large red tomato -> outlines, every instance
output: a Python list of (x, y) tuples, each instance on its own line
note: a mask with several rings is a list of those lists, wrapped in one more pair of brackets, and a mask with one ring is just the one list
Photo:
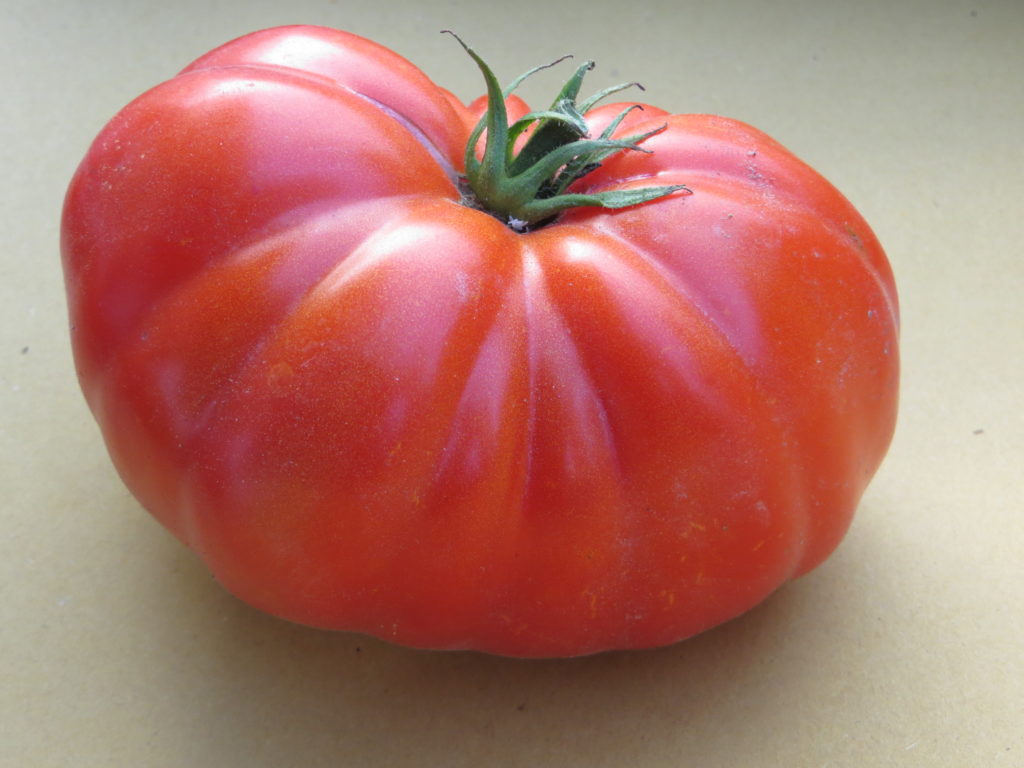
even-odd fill
[[(513, 177), (533, 160), (470, 138), (477, 116), (396, 54), (351, 33), (291, 26), (248, 35), (215, 50), (127, 106), (98, 136), (69, 186), (61, 235), (75, 357), (82, 387), (121, 475), (142, 504), (204, 560), (227, 589), (261, 609), (305, 624), (363, 632), (417, 647), (476, 649), (519, 656), (571, 655), (672, 643), (738, 615), (819, 563), (837, 546), (892, 437), (897, 403), (897, 300), (890, 267), (867, 223), (829, 183), (774, 141), (749, 126), (719, 117), (632, 110), (616, 125), (620, 107), (587, 108), (591, 140), (580, 132), (574, 93), (499, 138), (546, 161), (554, 175), (520, 209), (501, 206)], [(507, 125), (492, 79), (488, 139)], [(560, 195), (585, 206), (526, 215)], [(647, 151), (609, 152), (626, 132)], [(587, 150), (572, 161), (563, 146), (575, 139)], [(463, 178), (495, 172), (473, 192)]]

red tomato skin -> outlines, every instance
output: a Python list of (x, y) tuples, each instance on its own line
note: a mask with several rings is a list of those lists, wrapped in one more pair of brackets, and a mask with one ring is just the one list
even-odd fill
[[(837, 546), (893, 435), (898, 394), (898, 308), (893, 276), (881, 247), (860, 214), (827, 181), (757, 129), (720, 117), (668, 114), (652, 106), (630, 114), (619, 135), (668, 124), (640, 153), (619, 154), (578, 184), (588, 190), (680, 183), (691, 190), (623, 210), (577, 209), (526, 235), (461, 202), (456, 178), (475, 115), (395, 53), (351, 34), (309, 26), (257, 32), (221, 47), (127, 106), (98, 136), (69, 186), (62, 224), (62, 249), (77, 372), (116, 467), (141, 504), (203, 558), (227, 589), (261, 610), (316, 627), (359, 631), (415, 647), (477, 650), (522, 657), (568, 656), (673, 643), (732, 618), (824, 560)], [(619, 111), (614, 104), (588, 114), (595, 134)]]

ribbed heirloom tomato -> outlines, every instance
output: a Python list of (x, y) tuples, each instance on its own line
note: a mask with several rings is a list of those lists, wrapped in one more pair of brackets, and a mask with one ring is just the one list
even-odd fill
[(488, 84), (489, 99), (467, 108), (400, 56), (345, 31), (287, 26), (251, 34), (218, 48), (130, 104), (101, 131), (70, 184), (63, 217), (62, 244), (77, 374), (119, 472), (139, 501), (204, 560), (227, 589), (260, 609), (305, 624), (367, 633), (415, 647), (476, 649), (515, 656), (566, 656), (671, 643), (736, 616), (819, 563), (837, 546), (892, 437), (897, 403), (897, 297), (885, 255), (863, 218), (828, 182), (763, 133), (727, 118), (608, 106), (578, 100), (583, 64), (548, 109), (531, 114), (468, 48)]

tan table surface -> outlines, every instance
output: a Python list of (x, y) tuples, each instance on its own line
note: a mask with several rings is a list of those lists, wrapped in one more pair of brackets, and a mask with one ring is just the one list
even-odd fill
[[(711, 767), (1024, 766), (1024, 397), (1024, 4), (1017, 0), (717, 3), (673, 0), (625, 2), (618, 12), (608, 0), (524, 0), (507, 6), (469, 0), (232, 2), (7, 1), (0, 15), (0, 212), (0, 761), (1, 766), (688, 766)], [(442, 28), (453, 27), (489, 58), (503, 80), (566, 51), (599, 60), (590, 87), (638, 78), (651, 102), (677, 112), (714, 112), (746, 120), (769, 132), (826, 175), (860, 208), (889, 252), (902, 297), (904, 378), (898, 436), (844, 543), (828, 562), (742, 618), (681, 644), (651, 652), (611, 653), (574, 661), (524, 662), (475, 654), (414, 652), (362, 637), (309, 630), (261, 615), (224, 593), (199, 562), (146, 515), (119, 483), (73, 377), (58, 251), (58, 220), (65, 185), (92, 138), (123, 104), (220, 42), (259, 28), (297, 22), (342, 27), (389, 45), (466, 100), (482, 91), (478, 74)], [(555, 80), (542, 78), (526, 95), (547, 93)]]

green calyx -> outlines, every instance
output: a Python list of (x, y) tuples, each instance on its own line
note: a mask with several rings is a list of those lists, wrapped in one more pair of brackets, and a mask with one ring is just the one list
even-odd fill
[[(452, 31), (443, 30), (455, 38), (478, 65), (487, 85), (488, 108), (469, 137), (465, 157), (465, 182), (471, 192), (469, 204), (484, 209), (504, 221), (516, 231), (525, 232), (568, 208), (589, 206), (620, 208), (647, 202), (686, 188), (682, 185), (662, 186), (579, 194), (566, 191), (572, 184), (600, 166), (603, 160), (623, 150), (649, 152), (638, 144), (666, 128), (662, 126), (648, 132), (614, 140), (611, 136), (629, 112), (642, 106), (634, 105), (623, 110), (597, 138), (590, 138), (584, 115), (602, 98), (638, 84), (627, 83), (605, 89), (581, 103), (575, 103), (585, 74), (593, 68), (593, 62), (583, 63), (565, 84), (549, 109), (532, 112), (509, 126), (505, 100), (527, 77), (564, 59), (528, 71), (503, 90), (487, 64)], [(532, 125), (534, 130), (517, 154), (514, 149), (517, 140)], [(487, 133), (482, 160), (477, 158), (476, 148), (485, 129)]]

